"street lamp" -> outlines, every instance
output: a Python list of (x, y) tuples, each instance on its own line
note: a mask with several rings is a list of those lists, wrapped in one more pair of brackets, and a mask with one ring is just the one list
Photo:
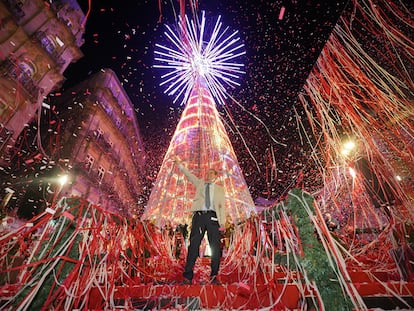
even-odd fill
[(58, 186), (54, 193), (52, 200), (52, 206), (54, 206), (56, 202), (56, 200), (60, 192), (66, 183), (67, 183), (68, 179), (68, 175), (66, 174), (59, 176), (57, 180), (58, 180)]
[(59, 177), (60, 188), (61, 188), (66, 184), (68, 179), (68, 175), (64, 174), (66, 175), (61, 175), (63, 176)]
[(354, 150), (356, 145), (354, 144), (356, 143), (350, 140), (345, 143), (344, 144), (341, 151), (342, 155), (347, 156), (353, 151), (351, 150)]

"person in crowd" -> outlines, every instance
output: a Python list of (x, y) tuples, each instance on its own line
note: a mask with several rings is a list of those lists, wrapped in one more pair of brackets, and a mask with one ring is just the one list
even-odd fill
[(225, 240), (224, 246), (227, 251), (229, 247), (231, 242), (233, 233), (235, 229), (235, 226), (233, 222), (230, 214), (227, 214), (226, 218), (225, 227), (225, 232), (224, 236)]
[(330, 231), (334, 231), (338, 229), (339, 228), (339, 224), (336, 219), (334, 219), (330, 213), (326, 213), (325, 216), (325, 222), (327, 226)]

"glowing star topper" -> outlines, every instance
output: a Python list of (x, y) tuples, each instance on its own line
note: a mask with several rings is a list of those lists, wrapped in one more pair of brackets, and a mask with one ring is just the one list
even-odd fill
[(240, 85), (237, 81), (241, 75), (245, 73), (242, 69), (245, 65), (234, 61), (239, 57), (245, 54), (244, 45), (237, 36), (237, 31), (230, 33), (228, 27), (222, 29), (221, 16), (219, 16), (212, 30), (211, 35), (206, 33), (205, 14), (203, 10), (200, 23), (195, 23), (185, 15), (185, 23), (179, 20), (178, 27), (179, 33), (177, 34), (167, 25), (167, 29), (164, 33), (171, 44), (172, 48), (157, 44), (156, 43), (155, 60), (158, 63), (153, 67), (165, 69), (169, 71), (160, 77), (164, 80), (160, 84), (160, 86), (167, 86), (164, 92), (171, 96), (175, 96), (174, 103), (180, 98), (182, 98), (182, 104), (186, 102), (196, 82), (205, 83), (213, 96), (220, 104), (224, 104), (224, 99), (226, 99), (228, 94), (225, 86), (235, 87)]

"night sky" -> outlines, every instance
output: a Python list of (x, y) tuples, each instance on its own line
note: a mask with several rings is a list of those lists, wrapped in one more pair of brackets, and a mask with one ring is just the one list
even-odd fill
[[(239, 32), (246, 49), (246, 55), (241, 58), (245, 65), (246, 75), (242, 78), (241, 86), (230, 92), (243, 108), (230, 102), (226, 113), (222, 107), (217, 107), (228, 125), (232, 118), (236, 127), (230, 125), (227, 129), (253, 197), (279, 198), (293, 186), (300, 171), (312, 172), (312, 165), (309, 161), (309, 146), (300, 139), (295, 114), (304, 115), (297, 101), (297, 96), (341, 12), (346, 6), (346, 1), (242, 1), (209, 1), (198, 1), (199, 11), (205, 10), (207, 18), (216, 18), (221, 14), (224, 24)], [(102, 68), (110, 68), (115, 71), (136, 108), (137, 115), (149, 160), (147, 164), (149, 176), (155, 177), (180, 117), (183, 107), (172, 103), (173, 99), (163, 95), (163, 89), (159, 87), (160, 73), (152, 67), (155, 43), (164, 43), (165, 39), (162, 34), (165, 29), (164, 23), (174, 25), (179, 9), (178, 1), (161, 1), (161, 12), (157, 0), (143, 1), (92, 1), (89, 16), (86, 23), (85, 43), (81, 48), (85, 57), (69, 67), (64, 74), (67, 79), (64, 88), (72, 86)], [(78, 1), (85, 13), (89, 10), (88, 1)], [(285, 6), (285, 14), (279, 19), (280, 9)], [(315, 181), (309, 181), (316, 187)], [(305, 129), (306, 123), (302, 117)]]

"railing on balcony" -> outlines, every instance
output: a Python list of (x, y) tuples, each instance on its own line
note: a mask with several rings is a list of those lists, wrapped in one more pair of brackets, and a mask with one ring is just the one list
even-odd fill
[(124, 205), (118, 193), (112, 184), (107, 182), (103, 179), (101, 177), (98, 171), (94, 169), (90, 169), (83, 163), (78, 163), (74, 165), (74, 171), (78, 174), (82, 174), (85, 178), (89, 180), (89, 182), (106, 194), (107, 200), (112, 202), (112, 210), (117, 213), (123, 215), (128, 215), (128, 207)]
[[(106, 115), (111, 119), (113, 123), (120, 132), (125, 138), (127, 141), (128, 146), (132, 146), (137, 142), (132, 138), (134, 134), (131, 134), (131, 128), (127, 126), (128, 122), (122, 122), (118, 117), (120, 114), (120, 112), (117, 113), (113, 111), (113, 107), (107, 103), (111, 102), (112, 98), (107, 98), (108, 94), (109, 93), (101, 92), (99, 94), (95, 94), (95, 98), (92, 99), (99, 103), (100, 103), (101, 108), (105, 111)], [(138, 162), (136, 157), (133, 157), (134, 164), (138, 167), (142, 165)], [(130, 147), (131, 152), (138, 152), (140, 151), (135, 151)]]
[(11, 78), (21, 85), (27, 93), (30, 98), (34, 99), (38, 97), (40, 89), (34, 82), (31, 76), (21, 69), (16, 62), (9, 57), (7, 57), (0, 65), (0, 71), (3, 76), (7, 76)]
[(112, 146), (102, 135), (98, 136), (95, 131), (90, 131), (87, 133), (87, 137), (91, 138), (104, 153), (108, 153), (112, 159), (115, 165), (119, 165), (120, 161), (120, 156), (114, 151)]
[(59, 52), (55, 45), (49, 38), (44, 31), (38, 31), (34, 33), (33, 37), (38, 40), (38, 41), (43, 48), (49, 55), (56, 64), (58, 68), (63, 68), (61, 67), (65, 64), (65, 60), (61, 57)]
[[(132, 209), (131, 206), (125, 206), (124, 202), (121, 199), (113, 184), (106, 182), (99, 174), (98, 170), (94, 169), (90, 169), (83, 163), (78, 163), (73, 166), (75, 173), (81, 174), (91, 182), (96, 187), (106, 194), (107, 199), (113, 201), (117, 205), (116, 209), (118, 214), (127, 215), (130, 211)], [(136, 192), (134, 187), (129, 179), (126, 179), (125, 181), (129, 190), (134, 198), (139, 198), (140, 194)]]
[(8, 8), (12, 13), (15, 17), (17, 21), (21, 20), (25, 15), (25, 13), (22, 8), (24, 2), (20, 0), (6, 0), (5, 3)]

